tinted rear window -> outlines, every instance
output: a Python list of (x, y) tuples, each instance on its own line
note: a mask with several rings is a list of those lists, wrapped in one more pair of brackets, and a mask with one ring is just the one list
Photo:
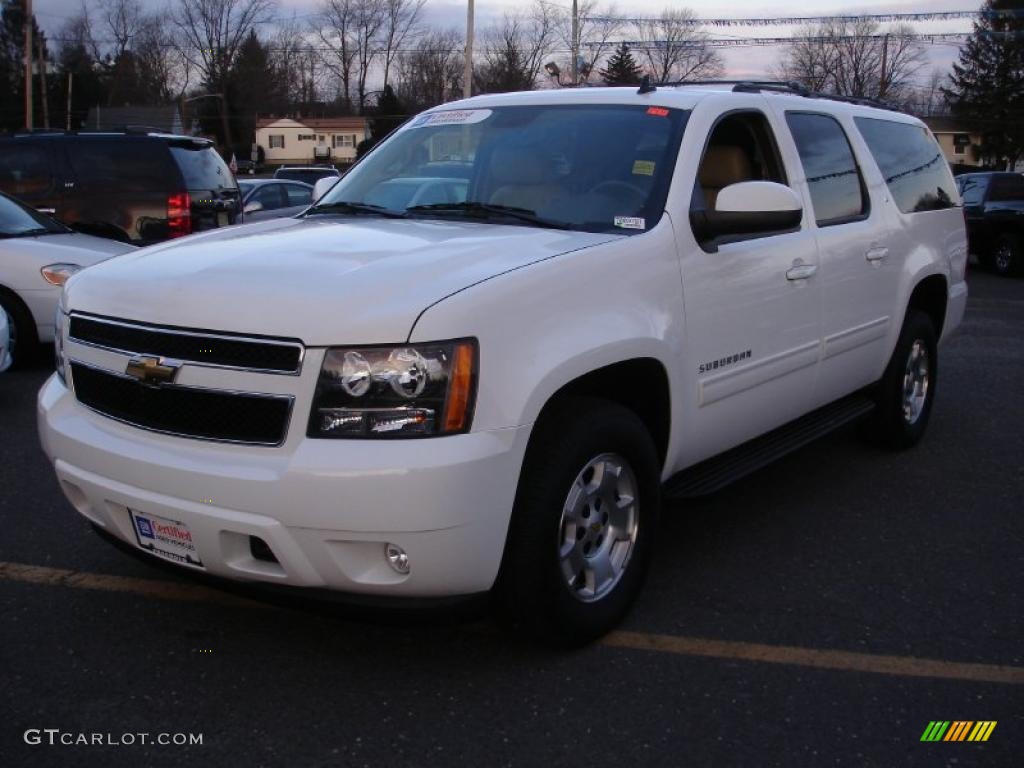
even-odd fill
[(1024, 200), (1024, 176), (1017, 174), (1012, 175), (998, 176), (993, 178), (991, 184), (991, 193), (989, 196), (989, 201), (1017, 201)]
[(942, 209), (955, 206), (957, 195), (950, 169), (938, 145), (923, 126), (874, 118), (856, 117), (855, 122), (876, 162), (899, 209), (904, 213)]
[(75, 141), (68, 145), (68, 156), (79, 182), (89, 189), (138, 194), (158, 194), (164, 197), (176, 184), (174, 171), (160, 142), (145, 139), (113, 138), (98, 138)]
[(288, 170), (280, 170), (275, 173), (275, 178), (301, 181), (306, 183), (313, 184), (321, 178), (339, 176), (336, 172), (324, 169), (290, 169)]
[(237, 189), (237, 184), (233, 175), (227, 165), (213, 147), (189, 147), (171, 145), (171, 152), (183, 176), (188, 190), (210, 190)]

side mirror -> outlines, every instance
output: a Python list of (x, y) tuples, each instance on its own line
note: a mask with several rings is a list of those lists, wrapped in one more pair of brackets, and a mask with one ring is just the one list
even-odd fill
[(790, 187), (773, 182), (759, 181), (747, 181), (730, 185), (720, 190), (713, 210), (691, 210), (690, 218), (695, 233), (701, 242), (724, 236), (741, 236), (782, 232), (798, 228), (803, 213), (801, 200)]
[(246, 214), (255, 213), (264, 210), (264, 207), (262, 203), (258, 201), (250, 201), (244, 206), (243, 213)]
[(324, 195), (332, 189), (334, 185), (338, 182), (340, 177), (330, 176), (326, 176), (316, 181), (313, 190), (312, 201), (315, 205)]

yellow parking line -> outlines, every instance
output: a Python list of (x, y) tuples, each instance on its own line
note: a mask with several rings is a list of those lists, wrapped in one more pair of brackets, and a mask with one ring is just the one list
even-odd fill
[[(719, 640), (618, 630), (606, 635), (599, 643), (614, 648), (692, 656), (899, 676), (934, 678), (1019, 685), (1024, 684), (1024, 667), (989, 664), (956, 662), (908, 657)], [(262, 603), (238, 597), (199, 585), (159, 580), (99, 574), (0, 561), (0, 580), (84, 589), (130, 593), (157, 599), (214, 603), (226, 605), (267, 607)]]

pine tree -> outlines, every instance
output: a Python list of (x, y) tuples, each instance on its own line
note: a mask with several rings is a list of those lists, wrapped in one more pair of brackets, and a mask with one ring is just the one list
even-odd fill
[(605, 84), (611, 86), (639, 84), (643, 75), (642, 67), (635, 61), (627, 45), (623, 43), (615, 51), (609, 59), (605, 69), (600, 70), (600, 74)]
[(983, 136), (980, 151), (984, 159), (1011, 167), (1024, 155), (1024, 0), (987, 0), (967, 42), (960, 51), (959, 61), (953, 65), (952, 86), (943, 90), (954, 114)]

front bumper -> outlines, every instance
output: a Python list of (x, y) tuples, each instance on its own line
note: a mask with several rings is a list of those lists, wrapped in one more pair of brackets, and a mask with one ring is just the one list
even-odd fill
[[(523, 427), (429, 439), (381, 442), (303, 439), (279, 449), (227, 445), (155, 434), (110, 420), (81, 406), (56, 376), (51, 376), (38, 395), (38, 419), (41, 442), (54, 467), (65, 495), (80, 514), (110, 535), (137, 547), (129, 509), (183, 522), (191, 532), (206, 573), (222, 577), (300, 587), (324, 588), (357, 594), (432, 597), (474, 594), (489, 589), (497, 576), (529, 429)], [(405, 576), (394, 571), (383, 556), (386, 542), (405, 548), (412, 568)], [(278, 562), (254, 558), (250, 545), (251, 535), (266, 541)]]

